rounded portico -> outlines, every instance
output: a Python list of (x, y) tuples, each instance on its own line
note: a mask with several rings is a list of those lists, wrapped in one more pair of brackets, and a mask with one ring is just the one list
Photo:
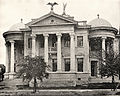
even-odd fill
[[(101, 18), (100, 19), (98, 14), (98, 18), (93, 20), (90, 22), (89, 21), (89, 25), (91, 25), (91, 27), (89, 35), (90, 41), (94, 40), (95, 42), (98, 41), (100, 42), (102, 46), (101, 47), (103, 51), (104, 49), (104, 52), (107, 48), (107, 43), (106, 45), (107, 41), (109, 41), (113, 44), (110, 45), (113, 45), (114, 41), (114, 39), (118, 31), (116, 28), (112, 27), (112, 25), (107, 21)], [(100, 40), (101, 41), (98, 40), (99, 38)]]
[(21, 30), (21, 29), (26, 27), (25, 26), (22, 22), (15, 24), (12, 26), (11, 26), (9, 30), (3, 33), (3, 37), (5, 38), (6, 45), (5, 43), (6, 47), (6, 75), (5, 73), (6, 78), (12, 79), (13, 78), (14, 78), (15, 73), (17, 70), (18, 69), (14, 66), (16, 66), (16, 62), (22, 58), (23, 58), (24, 54), (23, 56), (24, 52), (23, 54), (24, 46), (23, 48), (24, 42), (23, 43), (24, 36)]
[(89, 26), (90, 24), (91, 26), (89, 34), (89, 40), (90, 50), (90, 54), (91, 70), (91, 76), (97, 76), (99, 72), (98, 73), (98, 69), (100, 65), (98, 64), (99, 62), (100, 61), (96, 58), (100, 56), (103, 58), (105, 57), (104, 51), (105, 53), (105, 51), (108, 52), (112, 50), (116, 51), (115, 50), (115, 46), (114, 48), (115, 42), (115, 38), (118, 31), (116, 28), (112, 27), (112, 25), (107, 21), (101, 18), (100, 19), (98, 14), (98, 18), (95, 19), (89, 22)]

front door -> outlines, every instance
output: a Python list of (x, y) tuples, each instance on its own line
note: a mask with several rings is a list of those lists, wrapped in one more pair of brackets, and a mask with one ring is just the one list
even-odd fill
[(97, 61), (91, 61), (91, 76), (97, 76)]

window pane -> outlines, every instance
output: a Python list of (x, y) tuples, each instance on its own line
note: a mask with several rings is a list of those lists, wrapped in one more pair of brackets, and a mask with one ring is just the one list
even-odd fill
[(83, 36), (77, 36), (77, 46), (79, 47), (83, 46)]
[(56, 47), (57, 45), (56, 46), (57, 40), (57, 38), (56, 37), (52, 37), (52, 47)]
[(71, 37), (68, 36), (64, 37), (64, 47), (70, 47), (70, 38)]
[(52, 59), (52, 71), (55, 72), (57, 71), (57, 60), (56, 59)]
[(68, 58), (69, 59), (64, 59), (65, 65), (65, 71), (70, 71), (70, 59)]
[(77, 61), (78, 68), (78, 72), (83, 72), (83, 58), (78, 58)]

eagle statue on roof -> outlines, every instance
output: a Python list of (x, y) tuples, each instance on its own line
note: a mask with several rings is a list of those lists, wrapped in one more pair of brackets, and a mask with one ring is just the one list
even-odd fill
[(54, 2), (55, 3), (50, 3), (50, 2), (46, 5), (51, 5), (51, 11), (53, 11), (53, 7), (54, 5), (58, 5), (58, 3)]

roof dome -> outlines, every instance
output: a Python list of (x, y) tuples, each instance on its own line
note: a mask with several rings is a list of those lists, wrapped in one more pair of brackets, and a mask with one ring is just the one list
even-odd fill
[(90, 25), (92, 26), (90, 27), (112, 27), (112, 25), (107, 21), (101, 18), (97, 18), (93, 20), (88, 23)]
[(21, 28), (25, 28), (25, 24), (21, 22), (13, 25), (12, 25), (8, 31), (20, 31)]

